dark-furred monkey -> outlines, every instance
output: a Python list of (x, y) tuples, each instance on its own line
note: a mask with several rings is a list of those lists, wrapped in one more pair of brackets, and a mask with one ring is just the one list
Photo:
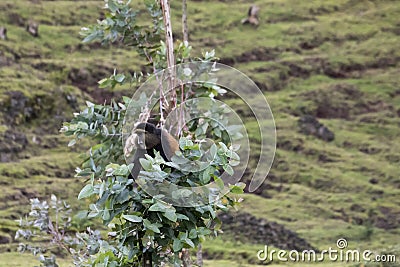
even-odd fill
[(135, 142), (136, 150), (133, 161), (134, 166), (131, 172), (132, 178), (137, 178), (138, 175), (142, 167), (140, 163), (140, 158), (144, 158), (144, 155), (147, 154), (152, 157), (155, 157), (154, 150), (158, 151), (165, 161), (170, 161), (171, 157), (179, 150), (179, 145), (176, 139), (170, 134), (166, 130), (158, 128), (153, 124), (149, 123), (140, 123), (135, 127), (134, 132), (136, 136)]

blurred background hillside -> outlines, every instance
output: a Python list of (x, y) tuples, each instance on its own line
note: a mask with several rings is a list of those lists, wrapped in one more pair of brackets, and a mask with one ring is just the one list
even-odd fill
[[(367, 249), (382, 253), (397, 254), (400, 261), (400, 2), (393, 0), (257, 0), (253, 1), (235, 0), (188, 0), (189, 40), (194, 49), (194, 56), (200, 56), (203, 51), (215, 50), (220, 62), (234, 67), (253, 79), (266, 96), (276, 120), (277, 134), (277, 150), (275, 160), (267, 179), (257, 192), (247, 195), (239, 212), (222, 216), (224, 233), (219, 239), (207, 241), (204, 245), (205, 266), (255, 266), (261, 264), (256, 255), (267, 244), (280, 249), (325, 249), (336, 246), (336, 239), (346, 238), (350, 249)], [(98, 89), (98, 80), (111, 75), (115, 69), (122, 72), (146, 71), (147, 67), (134, 51), (124, 47), (105, 47), (98, 44), (81, 44), (80, 28), (94, 23), (103, 16), (102, 9), (104, 1), (86, 1), (0, 0), (0, 266), (33, 266), (38, 263), (31, 257), (16, 254), (17, 243), (14, 239), (18, 219), (29, 210), (29, 198), (42, 198), (54, 194), (69, 201), (78, 212), (76, 197), (84, 181), (74, 178), (74, 168), (80, 164), (79, 155), (87, 145), (81, 144), (68, 149), (68, 140), (58, 132), (63, 122), (71, 118), (87, 100), (98, 103), (133, 94), (135, 88)], [(171, 1), (175, 39), (182, 39), (180, 26), (181, 1)], [(260, 7), (258, 27), (240, 24), (252, 3)], [(249, 116), (246, 108), (238, 99), (230, 98), (226, 101), (240, 111), (240, 116)], [(251, 141), (258, 139), (256, 123), (247, 123)], [(330, 137), (306, 132), (320, 129), (322, 124), (334, 135)], [(293, 264), (274, 262), (278, 266), (309, 266), (309, 264)], [(34, 28), (38, 24), (38, 35), (25, 29), (27, 24)], [(131, 6), (144, 11), (141, 1), (136, 0)], [(325, 262), (317, 266), (342, 266), (346, 264)], [(250, 163), (253, 168), (258, 155), (253, 154)], [(365, 266), (400, 266), (387, 264), (383, 265), (369, 263)], [(66, 258), (61, 266), (71, 266)]]

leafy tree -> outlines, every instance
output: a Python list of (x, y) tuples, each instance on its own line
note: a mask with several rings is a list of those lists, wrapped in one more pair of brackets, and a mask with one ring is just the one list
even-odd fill
[[(99, 81), (99, 86), (105, 88), (129, 84), (133, 88), (139, 86), (145, 78), (156, 81), (160, 86), (154, 91), (141, 94), (136, 98), (124, 97), (120, 100), (113, 100), (107, 104), (90, 103), (69, 122), (65, 122), (61, 130), (66, 135), (72, 137), (69, 147), (82, 139), (91, 139), (91, 145), (81, 166), (76, 169), (76, 176), (86, 178), (87, 182), (78, 195), (78, 199), (90, 200), (89, 211), (81, 217), (100, 219), (109, 230), (108, 239), (102, 239), (98, 233), (90, 229), (74, 237), (63, 236), (58, 243), (71, 253), (77, 266), (160, 266), (169, 263), (179, 266), (183, 263), (180, 257), (182, 250), (195, 248), (209, 236), (218, 234), (221, 224), (217, 216), (217, 211), (226, 211), (240, 202), (236, 195), (243, 192), (244, 185), (240, 183), (231, 185), (224, 183), (222, 173), (233, 175), (235, 166), (239, 164), (240, 158), (232, 141), (242, 136), (235, 125), (231, 125), (226, 115), (230, 111), (223, 105), (219, 105), (215, 98), (227, 91), (217, 86), (212, 74), (218, 70), (212, 63), (216, 58), (213, 51), (204, 53), (203, 58), (190, 58), (191, 46), (186, 42), (178, 42), (175, 48), (171, 46), (171, 40), (162, 41), (162, 36), (167, 29), (169, 8), (166, 1), (144, 1), (152, 24), (140, 22), (139, 11), (133, 10), (129, 2), (110, 0), (106, 2), (106, 17), (95, 25), (82, 29), (83, 42), (99, 41), (105, 45), (117, 43), (133, 47), (146, 59), (153, 69), (153, 76), (136, 73), (116, 73)], [(173, 157), (171, 162), (166, 162), (157, 152), (154, 158), (147, 155), (140, 161), (143, 169), (136, 181), (129, 175), (133, 165), (128, 158), (135, 148), (130, 145), (131, 131), (137, 121), (146, 121), (151, 117), (164, 127), (167, 117), (177, 111), (178, 128), (174, 133), (179, 136), (180, 152)], [(37, 227), (44, 232), (48, 231), (54, 218), (39, 216), (41, 223), (33, 223), (29, 220), (20, 224), (26, 228), (18, 232), (20, 236)], [(184, 80), (193, 80), (200, 75), (208, 78), (201, 82), (185, 84)], [(41, 262), (46, 266), (56, 266), (52, 257), (43, 257), (51, 263)], [(165, 90), (162, 79), (165, 74), (167, 79), (169, 91)], [(174, 62), (189, 64), (176, 67), (171, 65), (171, 54)], [(187, 112), (194, 119), (186, 122), (182, 121)], [(138, 118), (132, 122), (126, 118)]]

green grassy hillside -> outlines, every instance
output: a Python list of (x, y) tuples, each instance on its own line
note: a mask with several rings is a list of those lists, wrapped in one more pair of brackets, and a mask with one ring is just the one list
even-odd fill
[[(252, 2), (239, 0), (223, 1), (194, 1), (188, 1), (190, 40), (196, 56), (206, 50), (215, 49), (222, 62), (238, 69), (254, 80), (263, 91), (273, 111), (277, 129), (277, 150), (274, 163), (268, 179), (256, 193), (245, 195), (242, 210), (260, 219), (277, 223), (296, 233), (317, 249), (335, 248), (337, 238), (347, 238), (350, 249), (366, 249), (396, 253), (400, 261), (400, 22), (400, 3), (393, 0), (262, 0), (254, 1), (260, 8), (260, 25), (256, 28), (240, 23)], [(0, 5), (0, 27), (7, 27), (8, 40), (0, 40), (0, 182), (2, 189), (0, 196), (0, 266), (26, 266), (27, 258), (18, 258), (15, 253), (14, 233), (17, 228), (15, 221), (27, 211), (30, 197), (42, 197), (54, 193), (69, 200), (76, 207), (76, 196), (83, 182), (73, 178), (75, 168), (79, 163), (78, 156), (85, 144), (68, 150), (66, 139), (57, 132), (63, 121), (69, 119), (86, 100), (101, 102), (122, 94), (131, 95), (133, 91), (126, 88), (109, 91), (97, 88), (97, 81), (113, 72), (114, 68), (123, 71), (141, 71), (144, 63), (132, 50), (119, 47), (102, 47), (97, 44), (83, 45), (78, 33), (81, 27), (93, 23), (101, 16), (103, 1), (83, 1), (1, 0)], [(256, 254), (266, 243), (240, 237), (240, 228), (225, 233), (221, 240), (211, 240), (204, 244), (204, 253), (208, 260), (205, 266), (257, 266)], [(314, 116), (336, 135), (331, 143), (299, 132), (298, 119), (305, 114)], [(180, 1), (172, 1), (175, 35), (180, 39)], [(24, 25), (29, 19), (39, 22), (39, 37), (35, 38), (25, 31)], [(246, 110), (241, 101), (232, 98), (227, 102), (238, 109)], [(247, 125), (251, 139), (257, 139), (255, 124), (251, 122)], [(310, 266), (278, 262), (273, 263), (282, 266)], [(320, 266), (345, 266), (340, 264), (321, 263)], [(254, 167), (256, 153), (251, 160)]]

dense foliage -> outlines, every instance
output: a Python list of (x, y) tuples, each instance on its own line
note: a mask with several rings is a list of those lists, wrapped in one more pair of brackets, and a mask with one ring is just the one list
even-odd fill
[[(124, 127), (134, 122), (127, 122), (127, 116), (135, 112), (140, 114), (137, 118), (147, 118), (156, 111), (148, 104), (155, 100), (150, 96), (141, 95), (139, 99), (124, 97), (121, 102), (112, 100), (109, 104), (95, 104), (87, 101), (87, 107), (79, 113), (69, 122), (64, 123), (61, 132), (72, 138), (68, 146), (73, 146), (81, 139), (90, 139), (92, 144), (80, 167), (76, 169), (77, 177), (87, 178), (87, 183), (79, 194), (78, 199), (90, 199), (89, 212), (80, 216), (84, 218), (99, 218), (109, 230), (109, 240), (104, 240), (89, 228), (85, 234), (78, 234), (73, 238), (68, 235), (60, 237), (56, 243), (66, 248), (72, 255), (77, 266), (141, 266), (144, 261), (150, 259), (157, 266), (168, 261), (179, 267), (181, 263), (179, 253), (185, 248), (194, 248), (208, 236), (217, 234), (221, 224), (216, 215), (217, 210), (226, 211), (240, 201), (235, 195), (243, 193), (244, 184), (225, 184), (220, 175), (225, 172), (229, 175), (233, 175), (235, 166), (239, 164), (240, 158), (235, 151), (239, 148), (233, 145), (232, 140), (242, 137), (238, 132), (229, 130), (234, 128), (223, 115), (230, 111), (216, 103), (215, 97), (226, 92), (215, 84), (216, 81), (211, 80), (195, 84), (179, 84), (179, 89), (166, 96), (165, 102), (178, 108), (187, 108), (197, 118), (189, 122), (180, 134), (180, 151), (173, 157), (171, 162), (166, 162), (157, 152), (154, 158), (147, 155), (140, 162), (143, 169), (136, 181), (129, 175), (133, 164), (126, 160), (127, 149), (125, 144)], [(133, 11), (128, 3), (111, 0), (106, 5), (107, 13), (105, 18), (96, 25), (83, 29), (84, 42), (98, 40), (105, 44), (120, 42), (134, 47), (153, 64), (154, 73), (165, 67), (166, 49), (164, 43), (159, 41), (163, 32), (161, 11), (157, 1), (146, 1), (146, 5), (153, 22), (153, 26), (139, 26), (136, 20), (137, 12)], [(100, 81), (100, 87), (113, 87), (129, 83), (132, 87), (139, 84), (144, 76), (142, 73), (124, 74), (114, 72), (111, 76)], [(30, 214), (33, 221), (28, 220), (20, 225), (26, 228), (20, 231), (29, 240), (32, 229), (39, 228), (44, 234), (51, 227), (42, 221), (52, 221), (47, 212), (47, 204), (43, 201), (41, 210), (45, 211), (42, 217), (36, 218), (35, 211)], [(186, 43), (180, 43), (175, 50), (177, 63), (189, 60), (191, 47)], [(195, 59), (203, 66), (212, 66), (209, 62), (215, 61), (214, 52), (206, 52), (203, 59)], [(162, 102), (155, 110), (166, 115), (175, 109), (165, 108)], [(43, 266), (54, 266), (55, 262), (53, 257), (43, 257)], [(205, 104), (211, 113), (201, 116), (201, 111)], [(151, 188), (156, 181), (160, 186), (150, 192), (146, 189)], [(33, 253), (44, 253), (40, 249), (28, 247)], [(206, 67), (201, 70), (211, 73), (218, 70)], [(183, 74), (187, 76), (196, 75), (183, 68)], [(62, 225), (63, 234), (70, 225)], [(206, 138), (213, 140), (213, 145), (205, 141)], [(185, 205), (171, 205), (175, 203), (185, 203)], [(190, 105), (186, 106), (189, 99), (191, 99)]]

